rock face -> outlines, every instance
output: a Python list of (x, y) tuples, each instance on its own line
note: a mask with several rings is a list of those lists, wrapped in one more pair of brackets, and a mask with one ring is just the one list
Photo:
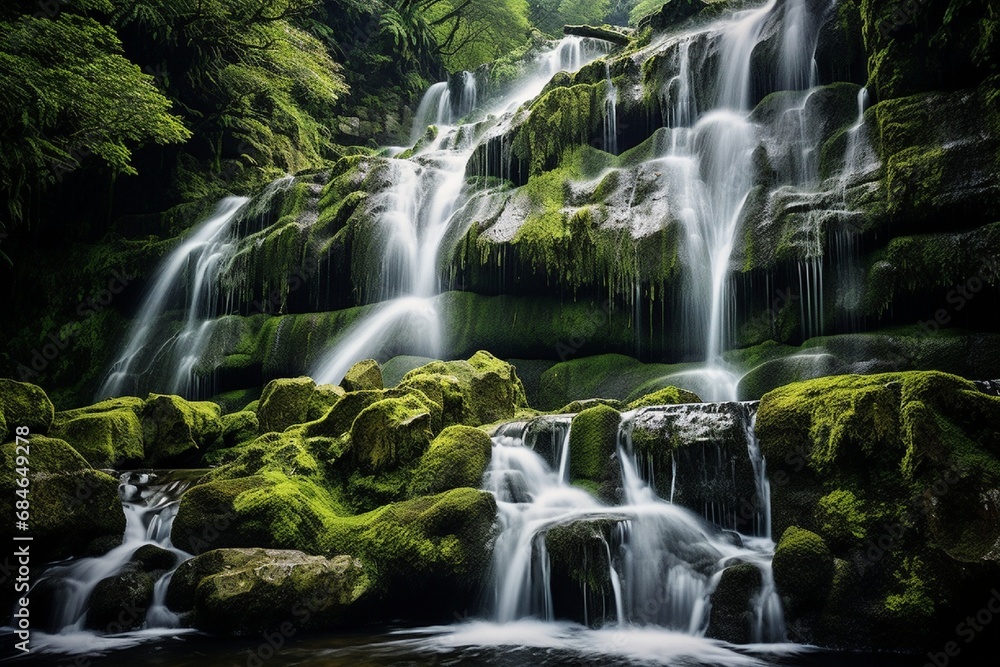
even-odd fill
[(298, 551), (253, 548), (249, 549), (217, 549), (185, 562), (173, 576), (168, 593), (168, 605), (181, 612), (193, 612), (190, 621), (201, 630), (221, 635), (250, 635), (292, 626), (298, 630), (339, 628), (355, 624), (364, 620), (356, 615), (359, 604), (370, 591), (370, 580), (360, 560), (344, 555), (329, 558), (308, 555)]
[(982, 604), (976, 597), (982, 582), (1000, 576), (1000, 513), (997, 490), (1000, 486), (1000, 440), (994, 425), (1000, 420), (1000, 398), (981, 392), (974, 383), (939, 372), (908, 372), (867, 376), (849, 375), (801, 382), (771, 391), (762, 398), (756, 424), (770, 479), (774, 535), (782, 535), (774, 559), (775, 582), (787, 609), (791, 639), (836, 646), (913, 647), (946, 640), (954, 631), (953, 623), (944, 622)]

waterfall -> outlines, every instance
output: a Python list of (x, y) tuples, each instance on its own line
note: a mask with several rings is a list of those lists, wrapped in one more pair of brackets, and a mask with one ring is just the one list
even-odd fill
[(435, 357), (441, 354), (439, 317), (432, 300), (440, 291), (440, 276), (449, 240), (456, 241), (472, 221), (458, 213), (474, 205), (475, 198), (482, 195), (465, 186), (467, 165), (478, 145), (507, 128), (513, 112), (525, 102), (537, 96), (552, 76), (560, 71), (576, 71), (603, 53), (578, 37), (567, 37), (541, 57), (506, 95), (487, 104), (489, 128), (450, 125), (480, 104), (474, 75), (467, 73), (455, 77), (454, 82), (437, 83), (427, 92), (417, 112), (410, 138), (423, 136), (433, 112), (434, 122), (443, 124), (436, 139), (406, 159), (388, 158), (391, 187), (373, 197), (368, 205), (373, 218), (374, 241), (359, 251), (359, 261), (366, 267), (368, 279), (362, 289), (362, 301), (379, 304), (369, 316), (360, 319), (341, 333), (332, 348), (319, 362), (311, 374), (321, 383), (338, 383), (353, 363), (367, 356), (377, 356), (380, 349), (403, 329), (419, 331), (424, 347), (410, 352)]
[[(101, 400), (109, 396), (138, 395), (148, 390), (178, 394), (189, 397), (209, 393), (198, 386), (199, 378), (197, 368), (205, 352), (218, 317), (229, 313), (236, 306), (231, 295), (223, 292), (219, 278), (229, 267), (238, 251), (238, 228), (242, 219), (259, 215), (276, 195), (289, 188), (294, 179), (287, 176), (273, 182), (253, 200), (242, 197), (227, 197), (221, 200), (213, 213), (197, 226), (161, 263), (153, 273), (152, 282), (140, 306), (116, 359), (112, 364), (94, 400)], [(184, 313), (180, 323), (170, 320), (169, 312), (179, 309)]]
[[(553, 430), (551, 418), (499, 427), (493, 438), (493, 455), (482, 484), (497, 500), (499, 529), (494, 554), (488, 613), (495, 623), (510, 624), (529, 617), (549, 621), (560, 620), (560, 609), (597, 626), (654, 626), (699, 637), (707, 633), (712, 595), (725, 568), (738, 562), (751, 563), (760, 569), (762, 584), (752, 603), (752, 638), (763, 643), (784, 640), (783, 616), (770, 569), (771, 554), (769, 494), (765, 463), (754, 435), (755, 404), (705, 404), (645, 409), (625, 414), (614, 446), (621, 475), (621, 503), (607, 504), (572, 483), (562, 469), (570, 451), (565, 429)], [(718, 432), (735, 433), (742, 439), (742, 459), (751, 470), (760, 510), (742, 534), (721, 529), (687, 507), (662, 499), (648, 479), (649, 462), (632, 447), (633, 428), (651, 432), (647, 412), (655, 418), (666, 413), (677, 438), (659, 440), (658, 447), (665, 455), (684, 447), (707, 450), (722, 446)], [(555, 571), (581, 564), (606, 572), (608, 587), (600, 600), (589, 596), (599, 594), (584, 587), (578, 608), (565, 599), (566, 590), (555, 585)], [(582, 552), (566, 554), (561, 546), (559, 559), (572, 558), (573, 563), (557, 562), (548, 543), (550, 532), (582, 526), (589, 529), (598, 543), (593, 552), (581, 543)], [(556, 453), (545, 449), (560, 441), (558, 472), (545, 461)], [(678, 474), (695, 477), (681, 482), (698, 487), (698, 470), (686, 470)], [(532, 437), (539, 428), (551, 438)]]
[[(50, 619), (56, 631), (55, 635), (42, 635), (39, 646), (58, 646), (64, 637), (73, 637), (78, 644), (81, 633), (90, 634), (88, 616), (92, 594), (102, 581), (126, 572), (133, 558), (142, 547), (153, 545), (173, 556), (173, 565), (161, 573), (154, 586), (152, 598), (145, 612), (145, 628), (175, 629), (179, 627), (179, 620), (165, 605), (166, 591), (173, 573), (179, 565), (193, 556), (173, 546), (170, 538), (172, 526), (182, 493), (193, 484), (193, 478), (167, 473), (141, 472), (125, 472), (120, 475), (119, 494), (126, 519), (126, 525), (121, 544), (101, 556), (81, 558), (52, 565), (42, 573), (32, 590), (36, 597), (40, 588), (52, 596), (57, 617)], [(104, 634), (120, 634), (120, 630)]]

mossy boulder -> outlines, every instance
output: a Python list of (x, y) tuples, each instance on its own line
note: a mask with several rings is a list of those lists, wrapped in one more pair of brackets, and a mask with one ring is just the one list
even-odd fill
[[(120, 540), (125, 528), (125, 519), (118, 493), (118, 481), (109, 475), (92, 469), (85, 459), (64, 441), (39, 435), (30, 437), (30, 485), (32, 553), (36, 563), (83, 554), (91, 541), (104, 536), (114, 536)], [(0, 509), (7, 516), (14, 516), (15, 489), (22, 488), (16, 483), (18, 476), (11, 472), (0, 477)], [(0, 446), (0, 461), (6, 471), (16, 471), (16, 458), (23, 452), (16, 452), (14, 442)]]
[(382, 371), (377, 361), (370, 359), (357, 362), (349, 369), (341, 382), (341, 385), (345, 391), (374, 390), (378, 390), (383, 389), (383, 382)]
[(492, 451), (492, 443), (490, 437), (480, 429), (459, 425), (445, 428), (431, 443), (428, 449), (421, 457), (413, 473), (410, 489), (411, 495), (428, 495), (442, 492), (455, 488), (466, 487), (479, 488), (482, 477), (490, 462)]
[(755, 618), (754, 603), (761, 589), (762, 577), (760, 569), (751, 563), (739, 563), (728, 567), (723, 571), (718, 584), (710, 599), (711, 607), (709, 626), (706, 633), (709, 637), (735, 644), (746, 644), (754, 641), (753, 630)]
[[(270, 381), (264, 388), (257, 409), (257, 415), (262, 433), (272, 431), (282, 431), (295, 424), (300, 424), (320, 417), (319, 406), (314, 406), (314, 397), (317, 387), (314, 381), (306, 376), (292, 379), (278, 379)], [(328, 408), (337, 401), (331, 392)]]
[(490, 567), (497, 505), (491, 494), (468, 488), (462, 488), (389, 505), (359, 516), (339, 518), (333, 522), (328, 549), (330, 553), (352, 553), (362, 560), (377, 583), (380, 614), (426, 621), (451, 619), (454, 609), (466, 609), (480, 593)]
[(627, 410), (634, 410), (644, 407), (693, 403), (702, 403), (701, 399), (693, 392), (669, 386), (648, 394), (627, 404)]
[[(981, 580), (1000, 577), (1000, 522), (994, 490), (1000, 486), (1000, 437), (994, 424), (1000, 423), (1000, 398), (981, 392), (975, 383), (945, 373), (916, 371), (865, 376), (853, 375), (817, 379), (786, 386), (765, 394), (757, 415), (756, 428), (770, 480), (774, 530), (797, 549), (784, 551), (780, 543), (774, 559), (775, 580), (786, 605), (790, 639), (838, 646), (911, 648), (954, 633), (945, 621), (973, 605)], [(811, 550), (822, 575), (798, 582), (796, 560)]]
[(213, 452), (211, 456), (212, 462), (218, 466), (205, 476), (205, 480), (233, 479), (270, 472), (275, 472), (291, 476), (298, 475), (313, 476), (320, 472), (321, 464), (314, 455), (312, 449), (300, 431), (290, 430), (282, 433), (268, 432), (236, 447)]
[(406, 465), (415, 461), (425, 452), (433, 436), (431, 425), (431, 413), (423, 403), (410, 394), (399, 398), (386, 398), (367, 407), (355, 419), (351, 428), (351, 452), (355, 464), (361, 472), (377, 472)]
[(195, 554), (222, 547), (257, 547), (300, 550), (315, 554), (324, 553), (327, 535), (338, 505), (326, 489), (306, 477), (290, 477), (278, 472), (268, 472), (260, 475), (213, 481), (193, 487), (182, 497), (172, 532), (172, 539), (176, 547)]
[(174, 568), (178, 561), (178, 556), (173, 552), (153, 544), (145, 544), (138, 549), (131, 557), (130, 562), (144, 572), (163, 572)]
[(775, 585), (787, 609), (798, 611), (816, 606), (824, 601), (832, 583), (834, 572), (834, 561), (833, 556), (823, 539), (815, 533), (795, 526), (791, 526), (784, 531), (775, 549), (773, 564)]
[(243, 410), (222, 416), (220, 421), (221, 435), (221, 443), (223, 447), (230, 448), (256, 438), (260, 428), (258, 416), (253, 411)]
[(146, 400), (141, 415), (146, 462), (150, 466), (155, 466), (184, 457), (190, 458), (200, 450), (210, 448), (221, 436), (221, 410), (217, 404), (208, 402), (191, 402), (174, 395), (150, 394)]
[(95, 587), (89, 600), (89, 607), (86, 618), (86, 627), (107, 634), (114, 634), (142, 628), (145, 621), (145, 615), (153, 596), (155, 581), (153, 576), (137, 567), (127, 567), (124, 571), (118, 574), (101, 580)]
[[(544, 534), (544, 544), (550, 565), (552, 594), (555, 614), (560, 618), (567, 618), (582, 623), (599, 625), (616, 621), (614, 605), (603, 605), (602, 600), (613, 599), (614, 591), (610, 575), (609, 556), (617, 551), (613, 537), (615, 527), (623, 518), (602, 517), (591, 519), (582, 519), (550, 527)], [(588, 617), (583, 616), (584, 609), (588, 610)]]
[[(484, 351), (479, 351), (466, 361), (433, 362), (407, 373), (400, 383), (399, 388), (411, 387), (419, 389), (434, 386), (441, 388), (440, 408), (455, 423), (476, 426), (513, 418), (518, 407), (528, 407), (524, 390), (513, 366)], [(432, 401), (436, 396), (427, 395)]]
[(30, 434), (45, 435), (54, 419), (54, 406), (42, 389), (34, 385), (8, 379), (0, 378), (0, 426), (4, 430), (0, 431), (1, 440), (5, 442), (14, 438), (14, 428), (22, 426), (28, 427)]
[(173, 576), (167, 598), (180, 611), (193, 610), (192, 624), (200, 630), (220, 635), (254, 635), (291, 626), (300, 629), (332, 629), (359, 622), (355, 609), (370, 589), (370, 580), (361, 562), (345, 554), (330, 558), (308, 555), (299, 551), (266, 549), (217, 549), (185, 562)]
[(68, 441), (92, 466), (100, 468), (114, 468), (126, 464), (136, 464), (144, 459), (143, 430), (142, 425), (134, 410), (127, 408), (118, 408), (100, 412), (91, 412), (67, 419), (58, 417), (51, 431), (52, 436)]
[(569, 477), (571, 482), (588, 481), (602, 486), (601, 495), (609, 498), (613, 497), (615, 480), (613, 472), (618, 470), (616, 456), (621, 415), (611, 407), (599, 405), (587, 409), (573, 417), (570, 428), (569, 445)]

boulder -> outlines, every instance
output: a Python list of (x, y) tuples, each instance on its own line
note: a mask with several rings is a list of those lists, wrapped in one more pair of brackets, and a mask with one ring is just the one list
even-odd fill
[[(524, 391), (513, 366), (484, 351), (479, 351), (466, 361), (433, 362), (407, 373), (400, 383), (399, 388), (411, 387), (419, 389), (442, 408), (447, 424), (460, 423), (471, 426), (477, 426), (513, 418), (517, 408), (528, 407)], [(439, 391), (424, 391), (431, 386), (441, 387)]]
[(100, 468), (114, 468), (129, 464), (135, 465), (144, 459), (143, 430), (142, 425), (134, 410), (127, 408), (118, 408), (99, 412), (90, 412), (69, 418), (59, 415), (51, 430), (52, 436), (68, 441), (93, 466)]
[(288, 627), (299, 629), (333, 629), (359, 621), (354, 610), (370, 588), (370, 578), (359, 560), (346, 555), (329, 558), (308, 555), (297, 550), (252, 549), (217, 549), (185, 562), (175, 573), (168, 591), (168, 603), (180, 612), (194, 610), (193, 623), (198, 629), (215, 634), (247, 636)]
[(490, 437), (480, 429), (457, 425), (444, 429), (431, 443), (428, 449), (421, 457), (413, 473), (410, 489), (411, 495), (430, 495), (461, 487), (480, 488), (483, 475), (489, 465), (492, 453), (492, 443)]
[(706, 636), (735, 644), (746, 644), (754, 641), (753, 630), (755, 615), (753, 606), (755, 599), (759, 594), (762, 582), (762, 576), (758, 567), (749, 563), (739, 563), (728, 567), (723, 571), (719, 582), (710, 599), (711, 603), (710, 621)]
[(208, 402), (191, 402), (174, 395), (149, 394), (142, 411), (141, 418), (147, 466), (157, 466), (210, 447), (217, 441), (221, 434), (221, 410), (217, 404)]
[(14, 428), (22, 426), (28, 427), (30, 434), (45, 435), (54, 419), (54, 406), (42, 389), (31, 384), (0, 378), (0, 426), (2, 430), (0, 439), (4, 442), (14, 439)]
[(617, 454), (618, 436), (621, 419), (620, 413), (611, 407), (600, 405), (582, 411), (573, 417), (570, 428), (569, 441), (569, 477), (572, 482), (586, 481), (599, 486), (599, 495), (606, 500), (614, 500), (617, 488), (621, 484)]
[(114, 634), (139, 629), (143, 626), (146, 612), (153, 597), (155, 581), (152, 575), (136, 567), (128, 567), (121, 573), (101, 580), (94, 589), (90, 597), (85, 627), (106, 634)]
[(220, 422), (222, 446), (230, 448), (253, 439), (257, 436), (260, 429), (258, 416), (252, 411), (245, 410), (223, 415)]
[[(39, 563), (83, 554), (92, 540), (105, 536), (121, 538), (125, 528), (125, 519), (118, 493), (118, 480), (104, 473), (92, 469), (85, 459), (65, 441), (38, 435), (30, 438), (29, 460), (31, 484), (29, 488), (33, 561)], [(15, 490), (20, 487), (14, 474), (0, 475), (0, 510), (7, 516), (14, 516)], [(0, 445), (0, 463), (7, 472), (17, 469), (15, 443)]]
[(309, 421), (310, 408), (316, 385), (312, 378), (300, 377), (291, 379), (276, 379), (268, 383), (263, 390), (257, 410), (257, 414), (261, 432), (283, 431), (290, 426)]
[(372, 359), (367, 359), (356, 363), (349, 369), (342, 380), (341, 385), (345, 391), (379, 390), (383, 389), (383, 381), (382, 372), (378, 362)]
[(834, 572), (834, 559), (828, 547), (820, 536), (810, 531), (793, 526), (785, 530), (775, 549), (773, 564), (775, 583), (786, 609), (793, 612), (799, 612), (822, 604), (832, 584)]

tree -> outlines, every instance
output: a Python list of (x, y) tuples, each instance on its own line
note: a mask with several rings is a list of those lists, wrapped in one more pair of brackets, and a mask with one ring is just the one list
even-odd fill
[(7, 14), (0, 23), (0, 110), (0, 186), (6, 198), (9, 221), (16, 223), (25, 218), (27, 201), (91, 158), (118, 173), (135, 173), (131, 161), (133, 148), (149, 142), (164, 144), (184, 141), (191, 135), (176, 115), (170, 113), (171, 103), (154, 85), (154, 78), (123, 57), (121, 44), (113, 30), (89, 17), (63, 12), (54, 17)]

